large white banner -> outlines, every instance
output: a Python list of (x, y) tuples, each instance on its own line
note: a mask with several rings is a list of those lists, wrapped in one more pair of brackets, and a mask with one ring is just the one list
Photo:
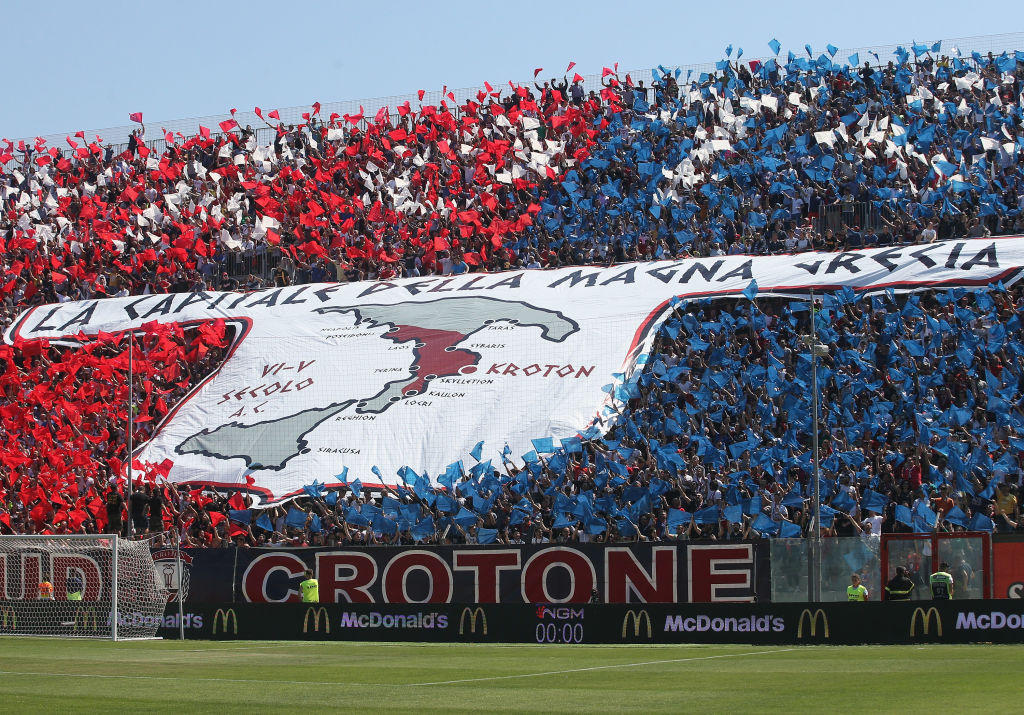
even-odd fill
[(223, 318), (236, 324), (236, 343), (223, 365), (186, 397), (167, 417), (135, 457), (153, 463), (172, 461), (171, 481), (246, 487), (248, 475), (255, 480), (253, 488), (269, 503), (296, 493), (315, 480), (331, 485), (344, 468), (367, 484), (381, 482), (371, 469), (377, 465), (385, 483), (400, 483), (396, 470), (405, 465), (436, 478), (450, 462), (465, 458), (479, 441), (485, 442), (482, 458), (499, 463), (507, 442), (515, 459), (532, 448), (531, 438), (573, 436), (594, 424), (609, 396), (603, 389), (617, 372), (628, 376), (648, 349), (672, 298), (750, 295), (755, 280), (759, 296), (800, 294), (807, 289), (909, 290), (938, 285), (984, 285), (1015, 280), (1024, 262), (1024, 237), (969, 240), (831, 254), (817, 253), (763, 257), (735, 256), (582, 268), (406, 279), (374, 283), (305, 285), (243, 293), (195, 293), (130, 297), (37, 307), (25, 312), (6, 332), (5, 339), (60, 338), (132, 329), (150, 321), (185, 322)]

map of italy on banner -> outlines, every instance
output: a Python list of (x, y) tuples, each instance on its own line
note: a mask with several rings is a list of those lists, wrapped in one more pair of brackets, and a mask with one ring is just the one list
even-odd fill
[(315, 480), (331, 486), (347, 466), (349, 482), (380, 483), (371, 468), (377, 466), (385, 483), (401, 483), (396, 470), (406, 465), (435, 479), (449, 463), (468, 457), (475, 444), (484, 440), (483, 458), (499, 465), (506, 442), (515, 461), (532, 449), (532, 438), (569, 438), (589, 428), (608, 403), (607, 387), (616, 372), (629, 377), (640, 365), (675, 297), (687, 298), (754, 295), (793, 295), (803, 295), (807, 289), (906, 290), (936, 285), (982, 286), (1015, 280), (1024, 261), (1024, 238), (978, 239), (840, 253), (811, 253), (763, 257), (735, 256), (591, 267), (403, 279), (388, 282), (303, 285), (244, 293), (184, 293), (65, 303), (28, 309), (8, 330), (4, 340), (58, 338), (135, 329), (150, 321), (184, 323), (222, 318), (235, 325), (235, 340), (223, 364), (167, 415), (150, 440), (136, 451), (136, 458), (147, 463), (173, 462), (169, 480), (245, 488), (250, 475), (253, 489), (269, 504), (295, 494)]

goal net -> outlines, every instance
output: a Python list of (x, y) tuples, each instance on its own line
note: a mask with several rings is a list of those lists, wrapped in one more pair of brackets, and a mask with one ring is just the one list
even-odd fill
[(0, 635), (19, 635), (124, 639), (153, 638), (162, 621), (168, 593), (157, 581), (154, 565), (147, 542), (127, 541), (111, 535), (90, 536), (0, 536)]

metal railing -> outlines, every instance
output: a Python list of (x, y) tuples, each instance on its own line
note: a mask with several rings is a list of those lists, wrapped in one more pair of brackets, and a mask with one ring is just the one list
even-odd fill
[(829, 230), (836, 234), (840, 234), (845, 231), (845, 226), (856, 227), (865, 230), (877, 230), (881, 228), (882, 223), (879, 209), (871, 202), (848, 202), (842, 201), (837, 203), (821, 205), (818, 217), (814, 222), (815, 233), (823, 233)]

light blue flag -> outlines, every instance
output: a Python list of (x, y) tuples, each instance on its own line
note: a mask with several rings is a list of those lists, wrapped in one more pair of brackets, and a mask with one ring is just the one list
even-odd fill
[(442, 494), (438, 494), (435, 504), (437, 510), (443, 513), (454, 513), (458, 507), (457, 502), (449, 496)]
[(246, 525), (250, 525), (252, 511), (247, 509), (245, 510), (229, 510), (229, 520), (241, 524)]
[(668, 528), (674, 533), (679, 526), (689, 524), (692, 519), (692, 514), (683, 510), (673, 508), (668, 510), (667, 521)]
[(747, 287), (743, 290), (742, 294), (749, 300), (753, 301), (756, 297), (758, 293), (758, 285), (756, 280), (751, 280)]
[(307, 516), (306, 512), (295, 507), (291, 507), (287, 513), (286, 524), (288, 527), (301, 529), (304, 528)]
[(570, 519), (563, 513), (558, 513), (552, 525), (552, 529), (560, 529), (572, 526), (575, 522), (575, 520)]
[(369, 526), (371, 523), (369, 519), (353, 507), (349, 507), (346, 513), (345, 519), (347, 523), (356, 526)]
[(397, 530), (397, 523), (381, 514), (377, 514), (373, 517), (372, 526), (374, 530), (382, 534), (391, 535), (395, 534)]
[(750, 527), (763, 534), (767, 533), (771, 533), (779, 529), (779, 525), (771, 519), (766, 514), (759, 514)]
[(844, 512), (848, 512), (856, 506), (856, 502), (850, 495), (845, 492), (840, 492), (831, 502), (832, 506)]
[(692, 516), (696, 524), (713, 524), (718, 522), (720, 518), (719, 508), (716, 504), (699, 510)]
[(471, 451), (470, 454), (475, 460), (479, 462), (481, 458), (482, 454), (482, 450), (484, 445), (484, 441), (479, 441), (474, 447)]
[(784, 497), (782, 504), (787, 507), (791, 507), (802, 508), (803, 506), (804, 499), (798, 492), (792, 491)]
[(586, 532), (591, 535), (597, 535), (603, 533), (607, 530), (607, 524), (605, 520), (599, 517), (594, 516), (586, 521)]
[(902, 343), (904, 347), (911, 356), (916, 357), (923, 357), (925, 354), (925, 349), (920, 341), (916, 340), (904, 339)]
[(977, 531), (992, 532), (994, 528), (994, 525), (991, 519), (986, 515), (977, 512), (971, 519), (967, 527), (969, 531)]
[(579, 437), (574, 436), (568, 438), (562, 439), (561, 442), (562, 447), (567, 454), (576, 453), (582, 453), (582, 443)]
[(479, 544), (491, 544), (496, 542), (498, 530), (494, 529), (480, 527), (477, 531), (477, 539)]
[(862, 499), (861, 506), (862, 510), (867, 511), (872, 511), (878, 514), (882, 514), (887, 506), (889, 501), (888, 497), (869, 489), (866, 490)]
[(430, 517), (426, 517), (415, 524), (410, 530), (410, 532), (414, 539), (422, 541), (430, 538), (434, 535), (435, 529), (434, 522)]
[(778, 55), (781, 47), (781, 44), (776, 39), (772, 39), (768, 44), (772, 51), (774, 55)]
[(532, 439), (531, 441), (534, 447), (535, 451), (539, 454), (551, 453), (555, 451), (553, 438), (549, 437), (544, 437), (546, 438)]
[(325, 484), (314, 480), (312, 484), (304, 485), (301, 489), (309, 496), (315, 498), (320, 498), (324, 496), (323, 488)]
[(464, 528), (468, 528), (476, 524), (478, 516), (464, 507), (463, 506), (452, 520)]
[(967, 529), (968, 524), (966, 515), (960, 507), (955, 506), (944, 515), (944, 520)]
[(742, 523), (743, 513), (743, 508), (739, 505), (732, 505), (725, 508), (723, 512), (723, 518), (727, 521), (733, 523)]
[(921, 518), (927, 523), (929, 527), (934, 527), (936, 522), (936, 513), (930, 509), (925, 502), (919, 502), (915, 509), (915, 515)]

